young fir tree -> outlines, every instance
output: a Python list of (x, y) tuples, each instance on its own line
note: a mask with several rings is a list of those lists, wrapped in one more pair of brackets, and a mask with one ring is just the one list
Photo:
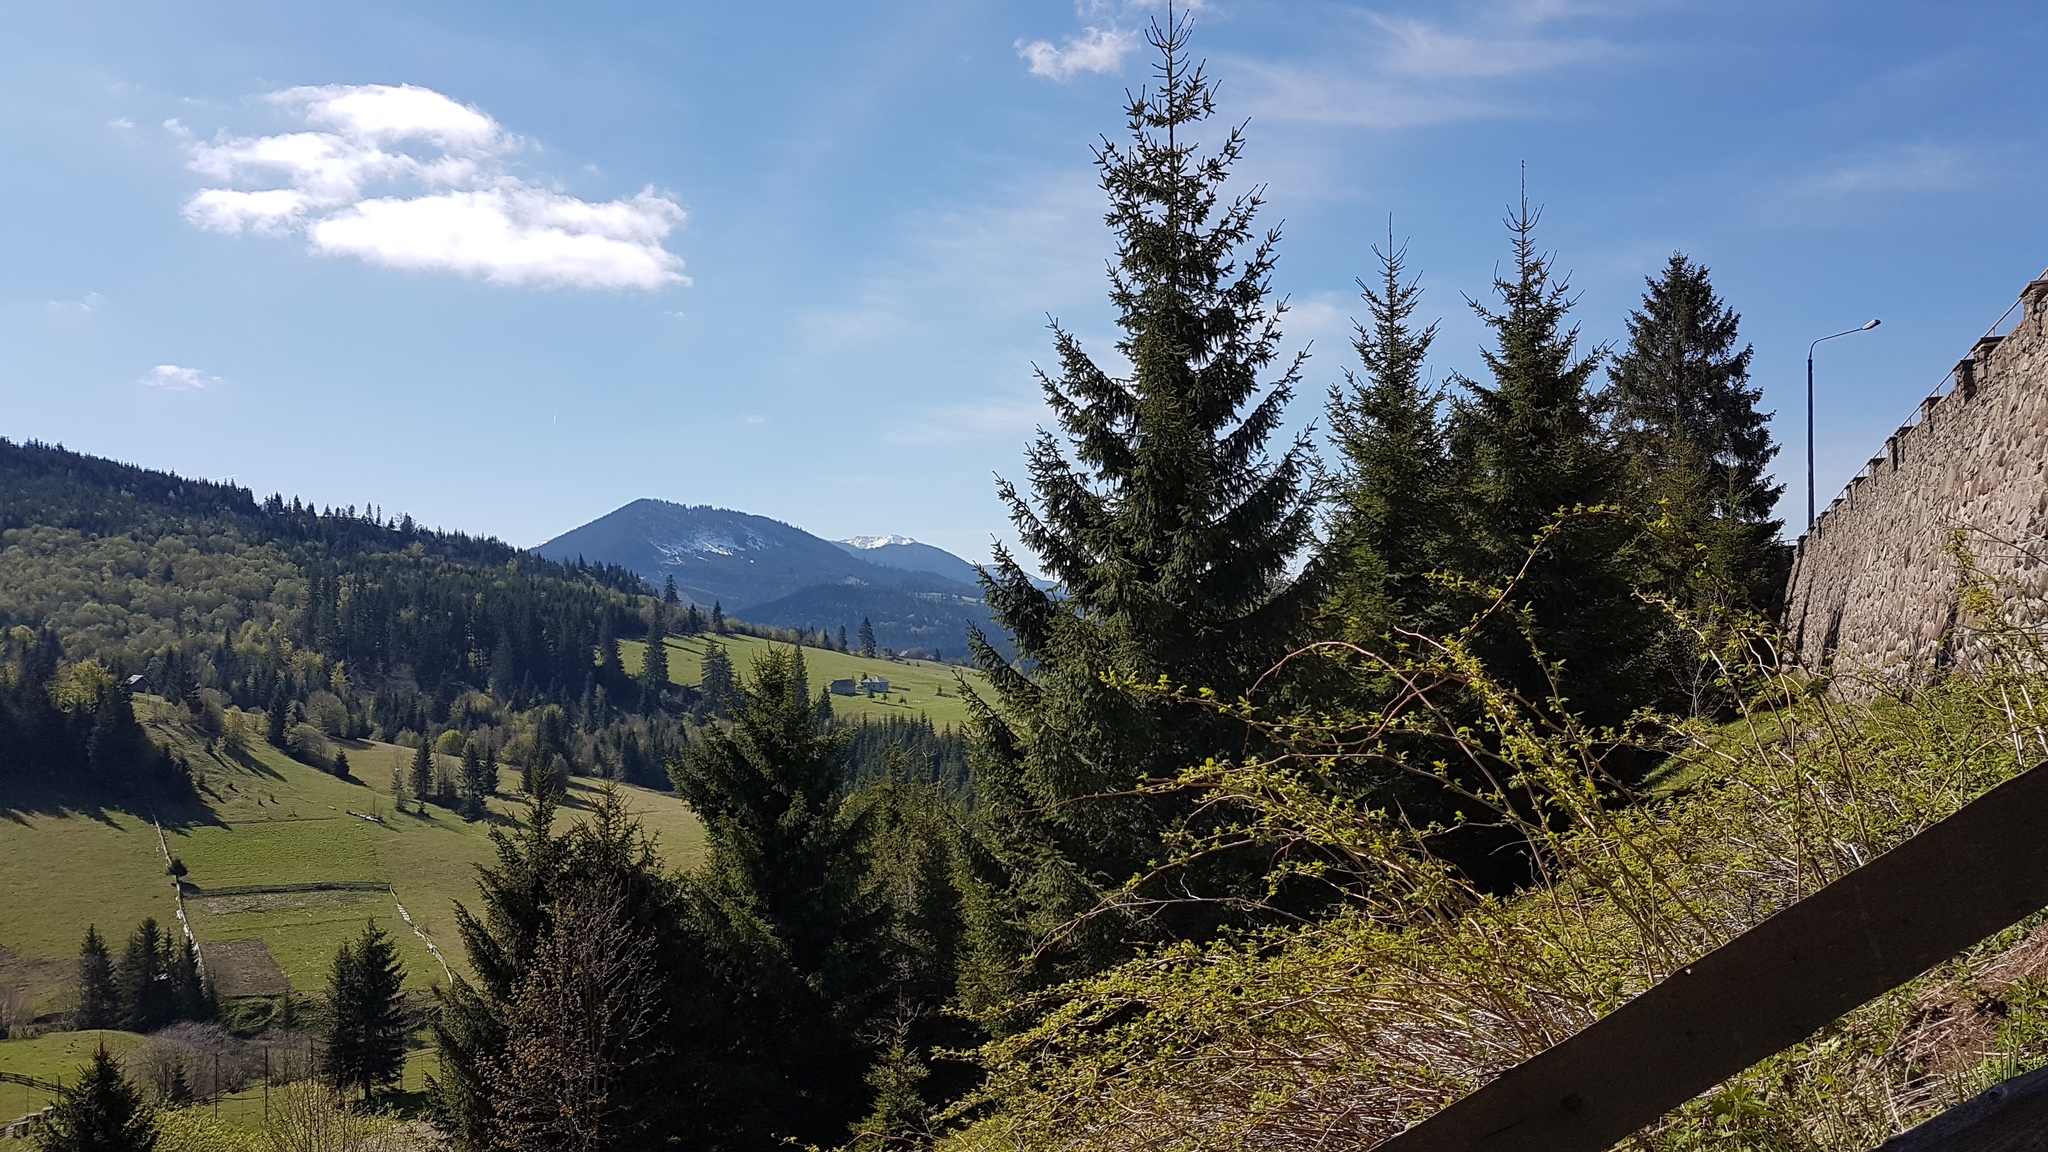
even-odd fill
[[(1577, 327), (1567, 327), (1573, 300), (1568, 284), (1552, 276), (1551, 257), (1537, 249), (1533, 233), (1540, 217), (1524, 197), (1505, 222), (1512, 236), (1513, 268), (1495, 281), (1499, 310), (1473, 300), (1472, 309), (1493, 333), (1495, 346), (1483, 351), (1489, 382), (1457, 378), (1469, 395), (1453, 409), (1451, 465), (1465, 518), (1457, 567), (1483, 587), (1503, 587), (1525, 570), (1512, 599), (1527, 611), (1526, 626), (1520, 616), (1496, 614), (1483, 655), (1504, 680), (1538, 705), (1556, 701), (1598, 723), (1619, 723), (1650, 697), (1640, 658), (1654, 643), (1659, 621), (1633, 594), (1640, 565), (1631, 525), (1613, 509), (1623, 493), (1621, 459), (1599, 414), (1601, 401), (1589, 385), (1604, 353), (1580, 354)], [(1566, 680), (1554, 685), (1530, 653), (1532, 643), (1548, 661), (1562, 662)], [(1555, 523), (1561, 525), (1531, 561), (1541, 533)], [(1482, 591), (1472, 608), (1488, 600)]]
[(328, 993), (330, 1016), (324, 1056), (328, 1079), (338, 1089), (358, 1089), (366, 1101), (375, 1089), (398, 1079), (411, 1026), (401, 1000), (402, 973), (393, 941), (372, 921), (357, 940), (340, 945), (330, 970)]
[(843, 653), (848, 651), (848, 641), (847, 630), (843, 624), (837, 628), (836, 642), (835, 646), (837, 650)]
[(101, 1043), (78, 1083), (62, 1092), (37, 1136), (37, 1147), (44, 1152), (149, 1152), (156, 1147), (158, 1135), (154, 1113), (122, 1072), (119, 1065)]
[(735, 697), (737, 689), (734, 669), (729, 654), (724, 647), (715, 641), (706, 640), (699, 688), (711, 714), (724, 715)]
[(1783, 524), (1770, 516), (1783, 487), (1769, 483), (1765, 472), (1777, 452), (1768, 430), (1769, 415), (1757, 410), (1762, 391), (1749, 383), (1750, 345), (1738, 347), (1740, 318), (1715, 292), (1707, 269), (1674, 252), (1660, 277), (1647, 280), (1643, 304), (1628, 319), (1629, 342), (1610, 366), (1612, 422), (1627, 465), (1630, 491), (1647, 517), (1659, 521), (1673, 545), (1661, 559), (1666, 590), (1687, 608), (1708, 609), (1725, 604), (1774, 614), (1782, 593), (1783, 576), (1772, 545)]
[(121, 1024), (120, 995), (116, 985), (114, 968), (108, 948), (94, 926), (89, 926), (82, 945), (78, 967), (79, 997), (76, 1027), (80, 1030), (114, 1028)]
[(414, 800), (418, 813), (425, 814), (428, 799), (434, 794), (434, 762), (430, 735), (423, 733), (419, 744), (412, 756), (407, 780), (408, 790)]
[(350, 778), (351, 770), (345, 750), (337, 750), (334, 758), (333, 774), (337, 777), (344, 779)]
[(486, 799), (491, 793), (491, 783), (486, 777), (484, 757), (479, 740), (473, 738), (465, 743), (462, 754), (459, 781), (460, 813), (465, 821), (474, 821), (483, 817), (487, 812)]
[(146, 918), (131, 935), (116, 971), (116, 984), (119, 994), (122, 1027), (130, 1031), (150, 1032), (170, 1022), (175, 1013), (175, 994), (169, 978), (169, 946), (161, 928), (153, 918)]
[(665, 631), (658, 617), (650, 628), (646, 643), (644, 660), (640, 678), (643, 689), (650, 699), (657, 699), (669, 686), (670, 671)]
[(727, 625), (721, 602), (715, 600), (710, 617), (710, 630), (717, 635), (726, 635)]
[(876, 642), (874, 630), (871, 621), (865, 617), (861, 621), (858, 632), (859, 654), (865, 658), (874, 658), (876, 654)]
[[(1210, 713), (1132, 694), (1108, 680), (1169, 681), (1236, 699), (1299, 637), (1309, 588), (1289, 578), (1290, 565), (1312, 537), (1312, 458), (1305, 440), (1272, 450), (1303, 361), (1299, 354), (1275, 373), (1284, 303), (1270, 297), (1278, 233), (1254, 231), (1258, 189), (1226, 199), (1223, 188), (1245, 145), (1240, 131), (1226, 130), (1205, 155), (1196, 136), (1214, 112), (1211, 81), (1187, 59), (1188, 22), (1151, 27), (1158, 85), (1131, 98), (1128, 144), (1105, 142), (1095, 153), (1117, 246), (1109, 283), (1130, 375), (1116, 377), (1055, 323), (1058, 369), (1039, 378), (1067, 444), (1042, 429), (1027, 458), (1035, 502), (1006, 481), (998, 485), (1021, 538), (1065, 595), (1043, 593), (1004, 549), (983, 581), (987, 599), (1023, 659), (1008, 665), (983, 641), (975, 649), (996, 690), (995, 708), (981, 713), (976, 795), (1006, 869), (1014, 920), (1029, 936), (1042, 936), (1147, 867), (1180, 808), (1131, 795), (1136, 784), (1244, 750), (1243, 729)], [(1064, 938), (1083, 966), (1107, 962), (1124, 948), (1132, 926), (1099, 916)], [(1212, 908), (1181, 901), (1149, 923), (1155, 934), (1206, 932)]]
[(1446, 622), (1431, 610), (1442, 598), (1427, 577), (1442, 565), (1456, 530), (1456, 509), (1447, 490), (1448, 451), (1439, 393), (1426, 385), (1422, 371), (1437, 325), (1418, 328), (1411, 321), (1422, 291), (1415, 282), (1403, 280), (1406, 249), (1394, 247), (1390, 234), (1387, 250), (1373, 249), (1381, 264), (1377, 288), (1360, 281), (1370, 320), (1355, 325), (1355, 345), (1363, 375), (1346, 369), (1344, 388), (1331, 387), (1326, 407), (1332, 442), (1341, 457), (1332, 494), (1326, 556), (1327, 609), (1343, 636), (1368, 645), (1382, 643), (1395, 625), (1434, 631)]
[(694, 917), (745, 1022), (748, 1061), (759, 1062), (762, 1085), (752, 1106), (773, 1117), (774, 1130), (758, 1134), (820, 1144), (838, 1140), (867, 1109), (867, 1046), (860, 1032), (887, 987), (881, 940), (887, 914), (865, 887), (860, 825), (845, 813), (846, 732), (819, 725), (813, 703), (800, 695), (801, 669), (793, 650), (764, 651), (741, 686), (729, 729), (713, 726), (670, 767), (676, 790), (702, 821), (709, 850), (707, 863), (689, 884)]
[(719, 1148), (744, 1097), (726, 1089), (729, 1080), (744, 1088), (746, 1073), (723, 1077), (715, 1065), (740, 1037), (720, 1027), (717, 984), (700, 964), (704, 950), (686, 935), (679, 890), (615, 790), (606, 789), (586, 818), (558, 837), (552, 830), (556, 794), (548, 790), (529, 798), (524, 816), (513, 830), (492, 829), (498, 860), (479, 872), (480, 913), (458, 905), (455, 918), (475, 977), (456, 976), (432, 1025), (442, 1070), (433, 1087), (435, 1109), (463, 1152), (510, 1147), (582, 1147), (572, 1141), (598, 1133), (601, 1147), (627, 1152), (665, 1147), (672, 1136), (692, 1146)]
[(171, 992), (173, 1017), (185, 1020), (207, 1020), (218, 1015), (218, 1003), (210, 982), (200, 974), (198, 953), (192, 940), (181, 933), (171, 934), (167, 970)]

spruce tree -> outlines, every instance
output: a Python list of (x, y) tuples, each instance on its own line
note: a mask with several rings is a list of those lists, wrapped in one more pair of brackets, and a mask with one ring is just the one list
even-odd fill
[(651, 699), (657, 699), (670, 685), (670, 672), (665, 632), (658, 618), (650, 628), (646, 643), (641, 679), (643, 689)]
[(733, 665), (726, 649), (714, 640), (706, 640), (700, 682), (700, 689), (710, 713), (723, 716), (737, 693), (737, 685)]
[(465, 743), (462, 754), (459, 782), (460, 812), (465, 821), (474, 821), (483, 817), (487, 811), (485, 800), (491, 793), (490, 782), (486, 779), (484, 758), (477, 739), (473, 738)]
[(1629, 342), (1610, 367), (1612, 420), (1627, 467), (1631, 494), (1648, 518), (1661, 521), (1673, 546), (1662, 559), (1665, 588), (1687, 608), (1704, 609), (1726, 603), (1774, 614), (1782, 593), (1783, 576), (1773, 543), (1783, 524), (1770, 515), (1784, 487), (1770, 483), (1765, 473), (1778, 450), (1768, 431), (1768, 415), (1757, 410), (1762, 390), (1749, 384), (1750, 345), (1738, 347), (1740, 319), (1713, 290), (1708, 269), (1674, 252), (1660, 277), (1647, 280), (1643, 303), (1628, 319)]
[(746, 1025), (748, 1062), (759, 1062), (761, 1087), (752, 1105), (776, 1117), (774, 1134), (816, 1144), (839, 1138), (869, 1106), (863, 1074), (869, 1053), (860, 1032), (888, 986), (882, 941), (887, 912), (863, 885), (862, 828), (844, 812), (848, 733), (823, 726), (800, 690), (801, 668), (793, 649), (765, 651), (740, 686), (729, 729), (713, 726), (670, 767), (677, 792), (702, 821), (709, 852), (705, 867), (690, 880), (690, 898), (716, 968), (730, 985)]
[(843, 653), (848, 651), (848, 639), (846, 627), (843, 624), (838, 627), (835, 646), (837, 650)]
[(275, 747), (283, 748), (289, 723), (290, 697), (286, 694), (284, 681), (280, 678), (272, 694), (266, 713), (266, 737), (268, 742)]
[(130, 1031), (149, 1032), (169, 1023), (174, 1016), (175, 998), (169, 978), (169, 944), (155, 918), (146, 918), (131, 936), (116, 971), (116, 985), (119, 992), (122, 1027)]
[(864, 616), (861, 622), (858, 632), (859, 647), (859, 656), (872, 659), (876, 656), (876, 640), (874, 630), (870, 620)]
[(607, 788), (586, 818), (559, 837), (552, 832), (555, 798), (551, 791), (532, 796), (516, 828), (491, 831), (498, 860), (479, 872), (480, 913), (457, 906), (456, 919), (474, 977), (459, 975), (445, 991), (432, 1026), (443, 1069), (434, 1086), (435, 1109), (464, 1152), (533, 1147), (582, 1147), (595, 1119), (601, 1147), (628, 1152), (672, 1146), (730, 1147), (737, 1116), (749, 1106), (750, 1069), (721, 1068), (745, 1036), (722, 1020), (724, 992), (704, 965), (704, 948), (688, 930), (678, 886), (615, 790)]
[[(1534, 234), (1541, 213), (1530, 208), (1525, 194), (1505, 222), (1512, 239), (1513, 268), (1495, 280), (1498, 310), (1473, 299), (1472, 310), (1493, 333), (1494, 346), (1483, 351), (1489, 382), (1456, 377), (1468, 395), (1454, 408), (1451, 434), (1452, 462), (1465, 519), (1456, 566), (1483, 586), (1501, 587), (1520, 578), (1512, 600), (1527, 610), (1526, 625), (1517, 616), (1497, 614), (1481, 654), (1504, 680), (1538, 705), (1555, 701), (1599, 724), (1619, 723), (1650, 696), (1640, 657), (1653, 643), (1660, 623), (1633, 592), (1642, 565), (1630, 523), (1613, 510), (1623, 494), (1622, 460), (1600, 415), (1601, 400), (1589, 386), (1605, 350), (1581, 354), (1578, 328), (1567, 325), (1574, 300), (1567, 282), (1552, 275), (1552, 257), (1537, 248)], [(1549, 661), (1562, 663), (1565, 679), (1555, 685), (1531, 655), (1531, 643)], [(1541, 532), (1559, 523), (1533, 558)]]
[[(1280, 360), (1282, 302), (1270, 298), (1279, 232), (1255, 230), (1259, 189), (1226, 199), (1224, 185), (1246, 146), (1240, 130), (1226, 130), (1205, 155), (1195, 136), (1215, 112), (1210, 79), (1187, 57), (1188, 22), (1150, 28), (1158, 84), (1131, 97), (1126, 144), (1105, 141), (1095, 152), (1117, 248), (1108, 277), (1129, 376), (1115, 376), (1057, 322), (1052, 329), (1059, 367), (1038, 377), (1066, 443), (1043, 428), (1027, 454), (1033, 500), (1005, 480), (998, 485), (1022, 540), (1065, 595), (1042, 592), (1005, 548), (983, 581), (987, 600), (1022, 658), (1013, 666), (977, 640), (976, 658), (991, 674), (997, 700), (981, 713), (976, 794), (992, 800), (983, 817), (1005, 864), (1014, 920), (1027, 935), (1043, 936), (1146, 867), (1181, 807), (1133, 797), (1133, 786), (1244, 749), (1242, 728), (1199, 710), (1130, 694), (1110, 680), (1169, 681), (1236, 699), (1299, 638), (1309, 589), (1288, 573), (1312, 534), (1312, 458), (1305, 440), (1273, 447), (1304, 359)], [(1066, 937), (1070, 956), (1084, 967), (1108, 962), (1125, 949), (1131, 926), (1100, 916)], [(1158, 934), (1201, 933), (1211, 912), (1183, 901), (1147, 926)]]
[(423, 733), (419, 744), (412, 756), (408, 780), (408, 789), (415, 802), (417, 811), (423, 815), (434, 790), (434, 762), (430, 734)]
[(1381, 643), (1395, 625), (1438, 631), (1445, 622), (1431, 609), (1441, 598), (1427, 577), (1442, 565), (1456, 530), (1456, 508), (1447, 489), (1448, 453), (1440, 394), (1424, 384), (1423, 365), (1437, 330), (1435, 323), (1418, 329), (1411, 321), (1422, 291), (1413, 280), (1404, 281), (1406, 247), (1395, 248), (1390, 234), (1387, 250), (1373, 249), (1381, 264), (1377, 288), (1360, 281), (1370, 320), (1355, 324), (1355, 346), (1363, 374), (1345, 370), (1346, 386), (1331, 388), (1326, 408), (1332, 440), (1340, 458), (1332, 493), (1326, 557), (1327, 609), (1342, 636), (1369, 645)]
[(79, 999), (76, 1027), (81, 1030), (119, 1027), (121, 1014), (120, 995), (115, 983), (114, 968), (108, 948), (94, 926), (89, 926), (82, 945), (78, 967)]
[(101, 1043), (78, 1083), (62, 1092), (37, 1136), (37, 1147), (45, 1152), (149, 1152), (158, 1144), (155, 1114), (122, 1072), (118, 1064)]
[(710, 619), (710, 628), (713, 633), (719, 635), (725, 635), (727, 628), (726, 620), (722, 608), (722, 604), (715, 600)]
[(358, 1089), (366, 1101), (375, 1089), (397, 1080), (403, 1065), (406, 1039), (411, 1029), (401, 999), (402, 973), (393, 941), (372, 920), (358, 939), (341, 944), (331, 967), (328, 990), (330, 1021), (327, 1033), (325, 1059), (328, 1078), (337, 1089)]
[(209, 1020), (218, 1014), (218, 1004), (210, 982), (200, 975), (197, 949), (191, 939), (181, 932), (171, 934), (167, 972), (171, 989), (173, 1018), (188, 1020)]

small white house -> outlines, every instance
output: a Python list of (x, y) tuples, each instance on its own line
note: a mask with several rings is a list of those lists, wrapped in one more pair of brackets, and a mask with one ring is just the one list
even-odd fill
[(887, 679), (878, 677), (864, 677), (860, 685), (869, 695), (885, 695), (889, 693), (891, 688), (890, 683)]

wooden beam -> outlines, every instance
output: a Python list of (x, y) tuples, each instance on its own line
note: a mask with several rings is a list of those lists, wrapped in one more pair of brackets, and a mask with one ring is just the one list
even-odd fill
[(2004, 1082), (1884, 1143), (1875, 1152), (2048, 1152), (2048, 1067)]
[(2006, 781), (1946, 819), (1754, 927), (1580, 1032), (1518, 1066), (1416, 1126), (1378, 1146), (1385, 1152), (1601, 1152), (1736, 1073), (1807, 1037), (1835, 1019), (2048, 905), (2048, 764)]

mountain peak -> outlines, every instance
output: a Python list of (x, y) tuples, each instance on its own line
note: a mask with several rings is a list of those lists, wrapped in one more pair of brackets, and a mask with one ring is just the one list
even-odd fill
[(892, 545), (911, 545), (919, 542), (906, 536), (890, 534), (878, 536), (857, 536), (844, 539), (841, 543), (848, 544), (863, 550), (875, 549)]

